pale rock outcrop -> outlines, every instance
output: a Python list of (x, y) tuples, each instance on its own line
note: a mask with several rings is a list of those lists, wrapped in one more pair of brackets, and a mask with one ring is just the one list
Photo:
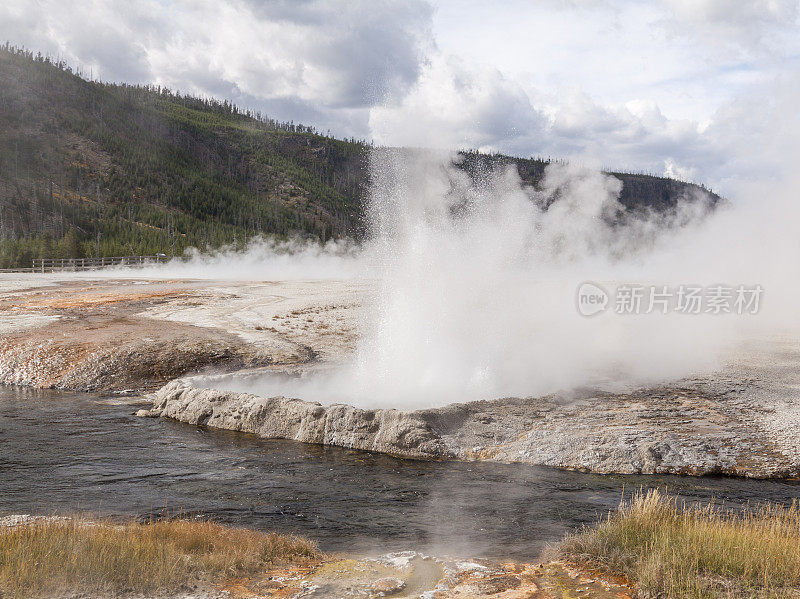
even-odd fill
[(151, 411), (140, 415), (158, 415), (189, 423), (258, 434), (263, 437), (289, 439), (305, 442), (366, 450), (413, 458), (454, 457), (444, 443), (422, 418), (415, 414), (396, 410), (365, 410), (342, 404), (326, 405), (282, 397), (264, 398), (250, 394), (198, 388), (183, 380), (176, 380), (166, 385), (154, 394), (154, 405)]
[(361, 409), (342, 404), (326, 405), (282, 397), (263, 398), (256, 395), (194, 387), (190, 378), (171, 382), (152, 395), (154, 408), (139, 415), (162, 416), (193, 424), (253, 433), (268, 438), (280, 438), (385, 453), (415, 459), (454, 459), (525, 463), (600, 473), (644, 474), (722, 474), (760, 478), (787, 477), (800, 475), (800, 454), (790, 445), (775, 442), (771, 431), (752, 417), (759, 407), (745, 395), (730, 395), (675, 388), (644, 389), (624, 395), (595, 392), (538, 398), (480, 401), (415, 411)]

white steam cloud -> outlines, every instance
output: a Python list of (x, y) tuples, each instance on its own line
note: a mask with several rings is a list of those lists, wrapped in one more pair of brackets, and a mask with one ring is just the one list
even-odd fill
[[(270, 396), (283, 395), (326, 403), (343, 402), (365, 406), (416, 408), (467, 400), (532, 396), (589, 385), (613, 389), (669, 381), (716, 367), (742, 342), (798, 332), (798, 260), (800, 256), (800, 213), (796, 204), (799, 119), (794, 108), (796, 84), (775, 89), (770, 112), (758, 116), (767, 125), (753, 141), (759, 148), (758, 162), (770, 165), (764, 180), (741, 184), (730, 202), (709, 215), (703, 198), (688, 198), (670, 213), (630, 216), (619, 205), (620, 181), (597, 170), (560, 164), (549, 165), (539, 190), (523, 187), (514, 168), (489, 170), (473, 180), (444, 153), (374, 150), (371, 161), (373, 188), (369, 212), (374, 237), (358, 256), (356, 271), (377, 277), (377, 299), (363, 324), (357, 352), (352, 362), (324, 372), (309, 369), (301, 377), (228, 378), (215, 384)], [(760, 313), (740, 315), (655, 313), (623, 316), (608, 311), (590, 319), (576, 310), (576, 290), (585, 280), (611, 286), (621, 283), (667, 286), (759, 285), (764, 289)], [(295, 266), (302, 272), (306, 254), (302, 252)], [(330, 258), (325, 254), (313, 258), (322, 262)], [(285, 262), (288, 277), (294, 263)]]
[(747, 317), (658, 314), (622, 316), (610, 313), (589, 320), (576, 310), (575, 293), (581, 281), (715, 284), (708, 272), (690, 270), (669, 260), (683, 253), (696, 253), (696, 262), (718, 258), (704, 202), (689, 199), (672, 213), (626, 219), (618, 199), (621, 183), (597, 170), (551, 163), (539, 191), (523, 187), (514, 168), (485, 172), (475, 183), (465, 172), (451, 164), (452, 155), (423, 152), (376, 150), (372, 157), (373, 189), (370, 217), (375, 236), (360, 257), (378, 277), (377, 301), (363, 324), (355, 359), (333, 371), (307, 371), (304, 376), (223, 377), (213, 385), (270, 396), (283, 395), (328, 403), (343, 402), (364, 406), (415, 408), (466, 400), (538, 395), (588, 384), (611, 388), (668, 380), (716, 365), (722, 351), (732, 343)]
[(336, 280), (360, 278), (370, 276), (366, 262), (361, 259), (362, 248), (350, 240), (331, 240), (323, 244), (314, 240), (298, 238), (285, 239), (259, 236), (250, 241), (244, 251), (229, 245), (205, 254), (191, 248), (184, 257), (171, 259), (167, 263), (147, 265), (133, 269), (125, 267), (106, 269), (102, 274), (113, 277), (134, 275), (138, 278), (159, 279), (177, 278), (207, 280), (254, 281), (302, 280)]

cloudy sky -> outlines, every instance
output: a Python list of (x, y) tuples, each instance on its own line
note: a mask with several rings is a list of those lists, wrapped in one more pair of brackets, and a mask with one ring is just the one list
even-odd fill
[(493, 3), (474, 0), (241, 0), (4, 0), (0, 8), (0, 39), (64, 59), (103, 80), (161, 84), (181, 91), (227, 99), (278, 118), (311, 124), (340, 136), (354, 136), (388, 144), (475, 147), (518, 154), (569, 157), (613, 168), (643, 170), (706, 182), (720, 190), (753, 166), (753, 139), (763, 135), (765, 113), (774, 98), (796, 88), (800, 71), (799, 0), (617, 0), (511, 0)]

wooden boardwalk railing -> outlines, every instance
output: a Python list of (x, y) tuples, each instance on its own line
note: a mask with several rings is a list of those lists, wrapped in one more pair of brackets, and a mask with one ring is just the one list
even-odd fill
[(147, 256), (129, 256), (86, 258), (42, 259), (33, 259), (31, 269), (12, 269), (18, 271), (38, 272), (75, 271), (94, 270), (114, 266), (127, 266), (131, 265), (138, 266), (150, 264), (163, 263), (167, 261), (168, 257), (162, 254)]

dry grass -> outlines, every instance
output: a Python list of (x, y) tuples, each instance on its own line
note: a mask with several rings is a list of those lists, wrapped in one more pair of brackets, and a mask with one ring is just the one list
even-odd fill
[(642, 597), (687, 598), (738, 597), (800, 597), (800, 503), (788, 507), (769, 505), (744, 513), (716, 510), (711, 507), (688, 507), (654, 490), (644, 495), (640, 494), (598, 525), (567, 537), (557, 549), (560, 558), (627, 577)]
[(301, 538), (226, 527), (215, 523), (183, 520), (153, 522), (142, 524), (131, 522), (120, 524), (101, 520), (69, 519), (39, 521), (0, 532), (0, 596), (14, 598), (52, 596), (67, 592), (121, 594), (178, 591), (197, 581), (219, 581), (229, 577), (255, 575), (274, 565), (309, 561), (321, 557), (315, 545)]

